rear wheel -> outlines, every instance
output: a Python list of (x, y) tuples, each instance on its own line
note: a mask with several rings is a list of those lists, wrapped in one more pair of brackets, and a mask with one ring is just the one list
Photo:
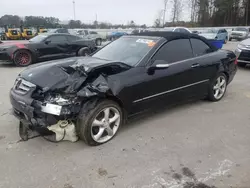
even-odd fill
[(102, 43), (102, 39), (98, 38), (100, 39), (96, 39), (96, 44), (97, 46), (101, 46)]
[(80, 49), (77, 54), (79, 56), (85, 56), (91, 53), (90, 52), (90, 51), (88, 47), (84, 47)]
[(30, 65), (32, 62), (32, 56), (30, 52), (26, 50), (18, 50), (18, 51), (14, 53), (13, 60), (15, 64), (15, 65), (23, 67)]
[(212, 82), (210, 85), (209, 90), (209, 95), (208, 97), (210, 101), (218, 101), (222, 99), (225, 94), (227, 87), (227, 78), (225, 74), (224, 73), (220, 73)]
[(84, 113), (83, 112), (81, 113), (77, 122), (77, 126), (79, 137), (83, 140), (89, 145), (94, 146), (102, 144), (107, 142), (111, 140), (115, 136), (119, 129), (122, 123), (123, 118), (123, 114), (121, 109), (119, 105), (116, 103), (110, 100), (103, 100), (105, 101), (98, 102), (95, 106), (94, 108), (89, 107), (93, 105), (88, 105), (84, 108), (89, 108), (91, 109), (83, 109)]
[(229, 38), (229, 41), (232, 41), (232, 38)]

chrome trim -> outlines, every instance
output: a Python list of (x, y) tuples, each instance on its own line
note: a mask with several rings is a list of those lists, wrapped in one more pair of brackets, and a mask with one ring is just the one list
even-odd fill
[(201, 81), (193, 83), (194, 84), (191, 84), (180, 87), (170, 90), (156, 94), (146, 97), (133, 101), (133, 103), (141, 102), (141, 101), (149, 99), (155, 97), (169, 93), (171, 93), (171, 92), (186, 88), (192, 86), (197, 85), (202, 83), (207, 82), (210, 80), (208, 79)]

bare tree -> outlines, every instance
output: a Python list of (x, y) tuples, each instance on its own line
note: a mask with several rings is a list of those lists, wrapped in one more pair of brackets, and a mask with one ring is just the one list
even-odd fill
[(173, 0), (172, 3), (173, 3), (172, 12), (172, 23), (175, 23), (176, 21), (178, 22), (180, 20), (181, 14), (183, 8), (183, 4), (182, 4), (181, 0)]
[(167, 6), (168, 0), (164, 0), (164, 4), (163, 15), (163, 28), (165, 24), (165, 19)]

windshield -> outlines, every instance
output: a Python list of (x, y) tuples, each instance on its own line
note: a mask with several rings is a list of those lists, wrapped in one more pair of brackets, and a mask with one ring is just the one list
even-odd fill
[(135, 66), (151, 49), (156, 43), (158, 39), (150, 39), (134, 37), (123, 37), (111, 43), (93, 55), (93, 57), (109, 60), (121, 62), (131, 66)]
[(38, 35), (28, 41), (32, 42), (40, 42), (44, 40), (47, 36), (48, 35), (41, 34), (39, 35)]
[(247, 32), (247, 29), (245, 28), (235, 28), (234, 31), (242, 31)]

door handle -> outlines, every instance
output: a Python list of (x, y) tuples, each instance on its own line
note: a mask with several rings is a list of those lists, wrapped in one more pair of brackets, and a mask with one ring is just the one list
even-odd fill
[(198, 63), (194, 63), (196, 64), (192, 64), (191, 68), (196, 68), (200, 66), (200, 64)]

